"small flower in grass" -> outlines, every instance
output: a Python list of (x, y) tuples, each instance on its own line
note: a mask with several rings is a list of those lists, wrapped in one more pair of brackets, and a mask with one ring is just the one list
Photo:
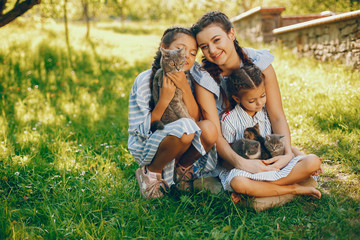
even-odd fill
[(16, 224), (17, 222), (18, 221), (14, 220), (13, 219), (12, 224)]
[(19, 176), (21, 174), (19, 172), (15, 172), (14, 174), (15, 176)]
[(86, 172), (84, 171), (82, 171), (80, 175), (83, 176), (84, 176)]

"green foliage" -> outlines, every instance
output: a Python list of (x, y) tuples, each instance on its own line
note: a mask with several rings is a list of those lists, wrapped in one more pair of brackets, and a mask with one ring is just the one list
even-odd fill
[[(61, 25), (53, 24), (31, 29), (24, 35), (23, 28), (8, 26), (5, 31), (0, 32), (0, 38), (5, 39), (0, 48), (0, 150), (0, 239), (123, 239), (143, 238), (150, 239), (315, 239), (319, 237), (339, 239), (354, 239), (360, 234), (359, 213), (359, 148), (359, 123), (357, 107), (359, 103), (359, 72), (349, 70), (337, 64), (320, 64), (310, 59), (298, 59), (285, 49), (271, 47), (276, 59), (274, 63), (282, 93), (284, 108), (289, 121), (294, 144), (309, 152), (313, 152), (325, 158), (324, 174), (320, 179), (320, 186), (323, 196), (319, 201), (309, 197), (299, 197), (284, 206), (259, 213), (249, 208), (234, 205), (227, 194), (212, 195), (204, 190), (184, 195), (174, 190), (162, 199), (144, 200), (140, 196), (134, 173), (138, 166), (127, 150), (127, 130), (128, 96), (135, 77), (150, 66), (161, 36), (159, 27), (143, 27), (129, 24), (129, 28), (144, 31), (141, 36), (131, 29), (121, 34), (114, 30), (114, 24), (105, 24), (93, 29), (91, 43), (84, 39), (85, 29), (78, 25), (70, 25), (70, 36), (74, 68), (70, 68)], [(156, 35), (144, 35), (148, 29), (159, 29)]]

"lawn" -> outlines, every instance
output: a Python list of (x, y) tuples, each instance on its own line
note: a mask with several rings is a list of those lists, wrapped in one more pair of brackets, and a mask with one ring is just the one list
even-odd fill
[(314, 153), (324, 158), (324, 174), (320, 177), (319, 188), (323, 195), (320, 201), (303, 195), (286, 205), (258, 213), (252, 209), (234, 205), (227, 194), (214, 195), (202, 190), (180, 196), (176, 191), (162, 199), (148, 200), (141, 199), (134, 173), (138, 166), (127, 150), (127, 136), (128, 96), (135, 77), (142, 71), (151, 67), (152, 59), (165, 26), (100, 24), (91, 29), (91, 42), (84, 38), (86, 30), (82, 25), (70, 25), (70, 32), (73, 66), (70, 66), (62, 25), (53, 23), (30, 25), (23, 23), (14, 23), (0, 29), (0, 66), (0, 239), (131, 239), (135, 238), (156, 239), (335, 239), (355, 239), (360, 233), (360, 195), (359, 184), (360, 174), (359, 149), (360, 127), (359, 111), (360, 99), (360, 73), (346, 68), (337, 63), (321, 64), (311, 59), (299, 59), (289, 51), (276, 46), (267, 46), (276, 57), (274, 64), (282, 93), (283, 103), (292, 134), (292, 143), (308, 153)]

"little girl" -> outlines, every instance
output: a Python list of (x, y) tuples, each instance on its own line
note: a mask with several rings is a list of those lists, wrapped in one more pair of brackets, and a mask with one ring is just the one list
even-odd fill
[[(198, 122), (200, 118), (200, 112), (194, 97), (194, 87), (192, 82), (187, 79), (184, 72), (168, 74), (163, 78), (163, 85), (160, 91), (158, 104), (154, 105), (151, 100), (151, 91), (152, 81), (156, 72), (160, 67), (160, 60), (161, 56), (160, 47), (168, 49), (184, 48), (186, 53), (186, 64), (183, 70), (191, 72), (199, 68), (199, 64), (194, 63), (198, 48), (193, 34), (188, 28), (180, 27), (173, 27), (166, 30), (163, 34), (159, 48), (151, 69), (140, 73), (135, 80), (129, 98), (129, 130), (128, 149), (140, 166), (136, 173), (141, 195), (145, 198), (158, 198), (168, 191), (170, 186), (175, 184), (179, 190), (191, 190), (193, 177), (214, 170), (217, 164), (216, 153), (213, 147), (218, 135), (214, 125), (208, 120)], [(151, 132), (150, 127), (153, 122), (161, 119), (164, 112), (174, 95), (176, 88), (182, 90), (183, 100), (192, 118), (183, 118), (165, 125), (164, 129)]]
[[(272, 133), (272, 127), (265, 107), (266, 99), (266, 93), (265, 89), (264, 76), (260, 69), (254, 64), (248, 63), (231, 73), (227, 79), (225, 89), (230, 102), (230, 109), (226, 109), (221, 119), (221, 127), (224, 138), (230, 143), (242, 138), (245, 129), (259, 123), (260, 135), (264, 136)], [(303, 173), (292, 168), (306, 155), (298, 155), (291, 160), (288, 164), (279, 171), (271, 171), (256, 173), (251, 173), (235, 168), (230, 171), (223, 169), (219, 176), (225, 190), (243, 193), (241, 189), (244, 178), (261, 181), (271, 181), (280, 185), (293, 184), (289, 178), (287, 183), (285, 179), (293, 169), (291, 178), (300, 180)], [(313, 187), (306, 187), (298, 185), (293, 185), (299, 189), (293, 193), (313, 195), (317, 198), (321, 198), (321, 193)], [(232, 198), (235, 202), (238, 201), (237, 194), (232, 194)]]

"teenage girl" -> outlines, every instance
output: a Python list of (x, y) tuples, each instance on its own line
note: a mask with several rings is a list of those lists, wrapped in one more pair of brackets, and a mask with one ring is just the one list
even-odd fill
[[(197, 42), (204, 56), (203, 61), (203, 68), (210, 74), (212, 78), (202, 77), (197, 80), (198, 84), (196, 88), (196, 98), (204, 118), (214, 123), (218, 133), (218, 137), (216, 141), (217, 152), (223, 160), (223, 165), (229, 169), (236, 168), (251, 173), (279, 170), (289, 164), (293, 157), (289, 128), (282, 107), (280, 92), (275, 72), (271, 64), (274, 57), (266, 50), (258, 50), (240, 47), (235, 36), (235, 31), (232, 24), (229, 19), (224, 13), (217, 11), (213, 11), (204, 15), (193, 25), (192, 29), (196, 37)], [(221, 129), (219, 116), (229, 102), (227, 101), (228, 97), (224, 89), (226, 82), (226, 78), (230, 73), (244, 65), (252, 63), (259, 67), (264, 75), (265, 90), (267, 99), (266, 104), (267, 111), (271, 124), (273, 132), (285, 136), (285, 154), (268, 160), (258, 160), (248, 161), (235, 153), (221, 134)], [(305, 155), (293, 168), (287, 177), (278, 180), (273, 182), (257, 181), (244, 177), (238, 177), (239, 187), (235, 192), (244, 193), (253, 196), (261, 197), (281, 195), (290, 193), (297, 194), (301, 193), (295, 184), (320, 171), (320, 158), (314, 155)], [(316, 192), (317, 197), (320, 197), (319, 192)], [(197, 73), (201, 76), (201, 71)]]

